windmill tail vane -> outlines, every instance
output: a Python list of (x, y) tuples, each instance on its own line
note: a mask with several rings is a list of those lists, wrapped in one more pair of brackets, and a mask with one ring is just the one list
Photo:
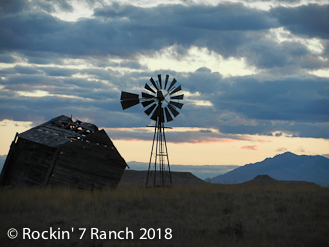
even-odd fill
[(156, 121), (155, 126), (147, 126), (150, 127), (154, 127), (154, 134), (150, 158), (147, 178), (146, 181), (146, 186), (163, 186), (172, 185), (172, 181), (165, 135), (165, 128), (164, 123), (173, 121), (180, 113), (179, 112), (184, 105), (178, 101), (183, 100), (184, 94), (178, 95), (178, 92), (182, 90), (181, 86), (176, 86), (177, 81), (175, 78), (169, 83), (169, 75), (166, 75), (165, 80), (163, 82), (160, 73), (156, 81), (151, 77), (150, 79), (151, 85), (145, 83), (144, 89), (148, 92), (141, 92), (141, 97), (137, 94), (122, 91), (120, 100), (123, 110), (139, 104), (140, 102), (145, 109), (145, 114), (149, 116), (152, 120)]

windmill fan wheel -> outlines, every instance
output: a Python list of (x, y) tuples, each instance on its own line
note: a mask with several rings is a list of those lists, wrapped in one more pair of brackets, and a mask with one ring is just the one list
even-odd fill
[(166, 75), (164, 83), (162, 80), (160, 73), (158, 76), (158, 80), (155, 81), (152, 77), (150, 79), (151, 85), (145, 83), (144, 87), (148, 92), (142, 92), (140, 98), (139, 94), (124, 92), (121, 93), (121, 103), (123, 110), (124, 110), (140, 103), (141, 103), (146, 110), (144, 111), (152, 120), (157, 121), (157, 119), (162, 123), (171, 121), (180, 114), (178, 110), (182, 110), (183, 104), (178, 102), (184, 98), (184, 94), (178, 95), (178, 92), (182, 90), (181, 86), (176, 86), (177, 80), (174, 78), (169, 84), (169, 75)]

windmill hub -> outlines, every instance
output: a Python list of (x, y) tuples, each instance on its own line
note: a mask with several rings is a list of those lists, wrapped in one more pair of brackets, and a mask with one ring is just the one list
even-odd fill
[[(142, 97), (140, 99), (139, 94), (124, 92), (121, 93), (121, 103), (123, 110), (124, 110), (140, 103), (146, 108), (145, 112), (152, 120), (156, 121), (150, 160), (149, 165), (148, 173), (146, 181), (146, 187), (150, 181), (153, 182), (153, 186), (163, 186), (167, 185), (166, 175), (169, 175), (170, 183), (169, 181), (171, 187), (172, 183), (166, 141), (164, 130), (164, 123), (171, 121), (180, 114), (179, 111), (184, 105), (178, 101), (183, 100), (184, 94), (176, 95), (176, 93), (182, 90), (180, 86), (175, 86), (177, 80), (174, 78), (170, 84), (168, 83), (169, 75), (166, 75), (164, 86), (160, 75), (158, 75), (158, 80), (156, 81), (152, 78), (150, 78), (151, 86), (146, 83), (144, 88), (149, 91), (147, 93), (143, 92), (141, 93)], [(151, 168), (152, 157), (154, 157), (154, 166)], [(155, 153), (153, 153), (154, 147), (155, 145)], [(165, 163), (167, 163), (167, 169), (165, 164)]]
[(157, 93), (157, 99), (161, 102), (165, 100), (164, 93), (163, 95), (163, 90), (161, 89), (162, 90), (158, 90)]

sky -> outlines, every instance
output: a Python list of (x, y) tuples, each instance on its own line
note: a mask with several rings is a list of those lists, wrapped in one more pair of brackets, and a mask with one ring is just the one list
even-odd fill
[(184, 97), (184, 106), (175, 120), (167, 124), (170, 128), (166, 133), (170, 163), (182, 165), (243, 165), (260, 161), (287, 151), (297, 154), (329, 156), (329, 0), (250, 0), (238, 1), (164, 0), (160, 1), (140, 0), (132, 1), (80, 0), (47, 1), (43, 0), (1, 0), (0, 5), (0, 155), (5, 156), (15, 135), (60, 115), (65, 115), (97, 125), (100, 129), (104, 128), (126, 162), (148, 162), (152, 145), (153, 129), (145, 127), (154, 122), (145, 113), (141, 104), (123, 111), (120, 104), (121, 90), (140, 94), (151, 77), (170, 75), (170, 79), (176, 78), (177, 84), (182, 86)]

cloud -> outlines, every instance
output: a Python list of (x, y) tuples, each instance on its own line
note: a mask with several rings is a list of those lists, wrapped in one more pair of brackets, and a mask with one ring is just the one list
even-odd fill
[(286, 152), (287, 150), (287, 148), (281, 147), (283, 148), (279, 148), (274, 151), (281, 152)]
[(249, 146), (242, 146), (241, 149), (246, 150), (258, 150), (259, 148), (259, 146), (257, 145), (253, 145)]
[[(58, 54), (77, 57), (86, 56), (96, 56), (100, 57), (113, 56), (121, 56), (133, 59), (139, 54), (150, 54), (167, 47), (178, 45), (182, 47), (177, 51), (182, 54), (186, 53), (191, 46), (202, 47), (207, 47), (210, 51), (214, 51), (226, 58), (231, 57), (248, 57), (247, 61), (249, 65), (264, 69), (275, 67), (294, 66), (299, 62), (303, 62), (304, 66), (308, 66), (312, 63), (313, 69), (319, 69), (323, 67), (323, 61), (313, 57), (317, 62), (310, 62), (310, 57), (305, 45), (292, 41), (279, 44), (270, 37), (266, 37), (268, 29), (278, 28), (280, 19), (285, 8), (275, 8), (270, 12), (247, 7), (241, 4), (226, 3), (215, 6), (205, 5), (160, 5), (150, 8), (146, 8), (114, 3), (108, 6), (94, 9), (94, 18), (81, 19), (76, 22), (66, 22), (52, 16), (50, 9), (45, 12), (34, 10), (18, 12), (15, 16), (6, 14), (0, 19), (1, 35), (6, 38), (0, 42), (1, 51), (9, 51), (18, 50), (31, 61), (45, 63), (44, 53), (49, 56), (58, 56)], [(133, 66), (138, 69), (138, 63)]]
[[(201, 5), (183, 5), (179, 4), (167, 5), (160, 5), (150, 8), (142, 8), (130, 5), (120, 5), (117, 3), (112, 4), (112, 5), (97, 9), (94, 10), (94, 16), (103, 18), (106, 20), (120, 20), (128, 16), (130, 22), (138, 23), (144, 27), (148, 27), (157, 26), (175, 28), (173, 25), (177, 24), (177, 26), (203, 30), (228, 30), (232, 31), (239, 30), (253, 30), (266, 29), (276, 25), (275, 20), (264, 11), (248, 8), (241, 4), (236, 4), (232, 3), (228, 4), (218, 4), (217, 6)], [(148, 22), (151, 18), (154, 22)]]
[(304, 122), (328, 122), (329, 117), (324, 106), (329, 104), (329, 100), (326, 93), (329, 88), (328, 79), (313, 77), (311, 76), (306, 78), (291, 78), (262, 82), (251, 78), (232, 78), (228, 79), (222, 84), (220, 97), (213, 103), (222, 109), (227, 109), (233, 112), (237, 112), (242, 114), (248, 118), (260, 120), (288, 120)]
[[(328, 79), (311, 76), (301, 79), (292, 78), (273, 81), (260, 81), (250, 77), (236, 77), (224, 78), (218, 73), (213, 73), (207, 69), (193, 73), (173, 73), (182, 87), (185, 95), (184, 106), (179, 116), (174, 120), (174, 126), (181, 126), (219, 129), (221, 133), (236, 134), (266, 134), (281, 130), (292, 131), (300, 136), (323, 137), (329, 136), (327, 128), (328, 116), (326, 106), (329, 102), (326, 92), (328, 88)], [(4, 87), (0, 96), (1, 106), (1, 117), (22, 120), (29, 116), (29, 121), (35, 116), (42, 116), (46, 119), (63, 114), (69, 115), (73, 113), (77, 117), (85, 117), (90, 113), (94, 122), (100, 126), (123, 127), (137, 127), (144, 126), (151, 121), (144, 113), (141, 105), (122, 112), (119, 99), (121, 90), (136, 93), (140, 93), (144, 84), (149, 81), (144, 76), (150, 76), (150, 73), (140, 72), (133, 72), (118, 76), (117, 72), (109, 70), (97, 69), (70, 69), (51, 67), (15, 67), (7, 70), (6, 79), (1, 81)], [(33, 93), (42, 91), (46, 93), (38, 97), (27, 97)], [(199, 101), (209, 101), (210, 105), (201, 106), (194, 104)], [(25, 97), (17, 92), (28, 92)], [(162, 71), (156, 71), (153, 76)]]
[(312, 4), (308, 4), (293, 8), (280, 7), (272, 9), (271, 12), (273, 15), (280, 23), (282, 25), (293, 33), (305, 35), (311, 37), (318, 37), (324, 39), (328, 39), (329, 37), (328, 31), (329, 27), (329, 5)]
[(301, 146), (297, 149), (297, 152), (305, 153), (305, 149)]
[(248, 8), (238, 4), (220, 4), (216, 6), (198, 5), (161, 5), (150, 8), (137, 7), (130, 5), (120, 5), (116, 3), (94, 10), (94, 18), (80, 20), (74, 23), (65, 22), (42, 11), (33, 11), (19, 12), (14, 16), (5, 14), (0, 20), (1, 36), (8, 38), (1, 40), (0, 45), (2, 50), (11, 50), (18, 49), (24, 52), (31, 51), (42, 51), (53, 52), (76, 56), (89, 56), (93, 55), (102, 56), (110, 55), (131, 56), (135, 53), (152, 52), (178, 43), (187, 48), (192, 45), (207, 46), (214, 51), (220, 51), (224, 56), (228, 56), (246, 41), (253, 37), (240, 31), (257, 31), (277, 27), (276, 21), (264, 11)]
[[(0, 5), (0, 35), (5, 38), (0, 40), (0, 119), (29, 120), (36, 124), (62, 114), (72, 115), (77, 118), (87, 118), (100, 127), (123, 128), (140, 127), (152, 123), (141, 105), (122, 111), (120, 104), (120, 91), (140, 93), (151, 76), (169, 74), (171, 78), (175, 77), (182, 86), (184, 95), (184, 106), (179, 116), (171, 124), (175, 126), (199, 128), (218, 131), (183, 132), (178, 135), (167, 133), (174, 142), (202, 143), (235, 140), (241, 135), (252, 134), (271, 135), (275, 133), (288, 133), (292, 136), (329, 138), (329, 117), (327, 109), (329, 102), (329, 78), (310, 75), (312, 71), (329, 69), (328, 50), (328, 5), (307, 4), (303, 6), (273, 7), (269, 10), (261, 10), (236, 3), (220, 3), (216, 5), (195, 4), (157, 5), (149, 8), (116, 3), (100, 7), (96, 1), (87, 1), (94, 15), (69, 22), (55, 16), (59, 11), (70, 13), (75, 11), (71, 1), (50, 2), (39, 1), (2, 1)], [(179, 69), (174, 65), (154, 68), (149, 64), (164, 54), (168, 56), (167, 64), (171, 59), (186, 65), (186, 69)], [(143, 132), (130, 133), (122, 131), (115, 133), (115, 139), (148, 139)], [(240, 61), (241, 66), (229, 66), (237, 73), (228, 73), (223, 65), (229, 61)], [(203, 55), (203, 60), (197, 61), (200, 57), (192, 56), (193, 52)], [(201, 62), (200, 67), (190, 67)], [(253, 73), (243, 73), (244, 68)], [(294, 4), (298, 2), (283, 1)]]
[(26, 1), (22, 0), (2, 0), (0, 4), (0, 13), (3, 14), (12, 14), (17, 13), (22, 11), (26, 8), (30, 6), (29, 5)]
[(284, 134), (281, 132), (279, 132), (274, 135), (277, 137), (282, 136)]
[(322, 156), (327, 157), (325, 158), (329, 158), (329, 154), (323, 154)]
[[(231, 143), (237, 140), (250, 140), (249, 136), (242, 136), (231, 134), (226, 134), (218, 132), (216, 129), (185, 128), (185, 127), (176, 127), (173, 129), (168, 129), (166, 132), (166, 138), (169, 142), (178, 143), (191, 143), (195, 144), (212, 143), (220, 142), (225, 143)], [(137, 128), (107, 128), (105, 129), (113, 139), (130, 140), (147, 140), (151, 141), (153, 137), (154, 128), (148, 128), (141, 127)]]

